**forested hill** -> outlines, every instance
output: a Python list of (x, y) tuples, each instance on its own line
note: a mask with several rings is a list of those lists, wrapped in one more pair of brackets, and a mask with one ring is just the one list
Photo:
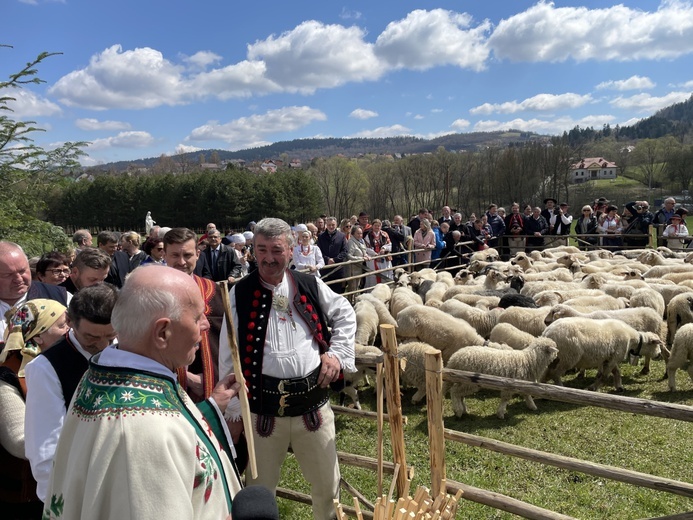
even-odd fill
[[(201, 155), (209, 159), (212, 153), (216, 153), (220, 160), (242, 159), (248, 162), (269, 159), (280, 158), (284, 153), (290, 160), (295, 158), (305, 161), (318, 157), (329, 157), (341, 154), (352, 158), (361, 154), (407, 154), (433, 152), (441, 145), (448, 151), (470, 151), (487, 146), (498, 146), (503, 147), (515, 143), (521, 143), (546, 138), (534, 133), (510, 130), (506, 132), (484, 132), (451, 134), (431, 139), (425, 139), (408, 136), (381, 138), (314, 138), (277, 142), (271, 145), (232, 152), (223, 150), (204, 150), (176, 156), (176, 159), (184, 160), (190, 163), (198, 163)], [(135, 161), (124, 161), (103, 165), (102, 168), (124, 171), (132, 164), (151, 166), (158, 161), (159, 156)]]

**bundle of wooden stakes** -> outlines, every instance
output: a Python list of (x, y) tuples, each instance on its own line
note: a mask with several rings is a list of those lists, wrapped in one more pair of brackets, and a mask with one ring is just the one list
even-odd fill
[[(396, 502), (383, 494), (376, 502), (372, 520), (455, 520), (459, 500), (462, 494), (462, 490), (458, 490), (455, 496), (447, 495), (442, 492), (434, 499), (430, 496), (429, 489), (419, 485), (414, 497), (401, 498)], [(346, 520), (347, 518), (339, 501), (335, 500), (334, 505), (338, 520)], [(357, 520), (363, 520), (364, 516), (360, 508), (358, 499), (354, 498), (354, 506)]]

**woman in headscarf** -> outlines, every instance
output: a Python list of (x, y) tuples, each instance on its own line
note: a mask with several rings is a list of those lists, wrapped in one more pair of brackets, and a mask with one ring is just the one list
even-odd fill
[(422, 219), (419, 228), (414, 235), (414, 249), (416, 250), (423, 249), (424, 251), (416, 252), (415, 259), (416, 263), (423, 262), (427, 262), (416, 266), (417, 271), (427, 266), (428, 267), (431, 261), (432, 251), (436, 246), (436, 238), (431, 228), (431, 222), (427, 219)]
[(26, 387), (24, 381), (24, 369), (26, 364), (61, 338), (68, 330), (66, 319), (66, 308), (55, 300), (35, 299), (24, 303), (8, 320), (4, 349), (0, 357), (0, 508), (9, 519), (40, 519), (43, 505), (36, 495), (36, 483), (32, 476), (29, 462), (25, 459), (24, 440), (24, 426)]

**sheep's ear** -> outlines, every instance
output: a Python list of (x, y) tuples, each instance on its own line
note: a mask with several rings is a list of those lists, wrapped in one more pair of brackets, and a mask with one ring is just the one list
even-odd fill
[(405, 371), (406, 369), (407, 362), (407, 358), (405, 357), (399, 359), (399, 366), (401, 371)]

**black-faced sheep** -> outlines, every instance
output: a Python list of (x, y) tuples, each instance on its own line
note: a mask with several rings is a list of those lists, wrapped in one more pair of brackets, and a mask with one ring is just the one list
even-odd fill
[[(558, 351), (554, 342), (546, 338), (536, 338), (525, 350), (498, 350), (480, 346), (472, 346), (455, 352), (447, 363), (445, 368), (535, 382), (541, 379), (551, 362), (556, 358)], [(467, 413), (465, 397), (474, 394), (480, 388), (472, 383), (445, 383), (449, 386), (453, 410), (458, 417)], [(500, 394), (501, 400), (496, 414), (500, 419), (504, 418), (509, 401), (516, 392), (509, 390), (503, 390)], [(531, 395), (526, 394), (525, 399), (527, 407), (531, 410), (537, 409)]]
[(681, 327), (676, 333), (671, 351), (671, 355), (667, 364), (668, 386), (671, 392), (676, 391), (676, 383), (675, 378), (677, 369), (685, 369), (693, 382), (693, 324), (689, 323)]
[(618, 392), (623, 390), (619, 365), (629, 353), (633, 357), (644, 356), (655, 358), (660, 354), (661, 341), (658, 335), (648, 332), (640, 333), (625, 323), (616, 319), (601, 320), (598, 324), (592, 319), (574, 317), (557, 320), (546, 328), (542, 336), (555, 340), (559, 351), (558, 362), (549, 368), (546, 378), (554, 380), (556, 384), (562, 385), (561, 379), (567, 370), (575, 368), (579, 370), (594, 368), (598, 369), (597, 377), (589, 389), (596, 390), (602, 386), (610, 372), (614, 377), (614, 386)]

